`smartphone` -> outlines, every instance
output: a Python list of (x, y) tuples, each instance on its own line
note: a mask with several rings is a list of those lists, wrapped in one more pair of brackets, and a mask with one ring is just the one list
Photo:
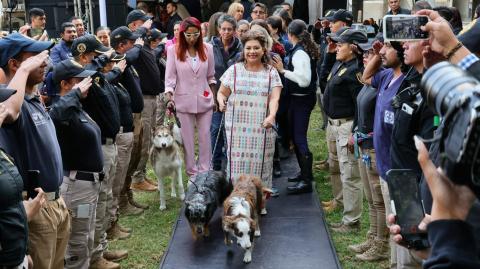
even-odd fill
[(427, 16), (405, 15), (386, 15), (383, 19), (383, 32), (384, 40), (389, 41), (403, 41), (420, 40), (424, 40), (429, 38), (429, 33), (421, 30), (420, 26), (424, 26), (428, 23), (429, 19)]
[(426, 231), (420, 231), (418, 226), (425, 216), (425, 212), (420, 195), (418, 181), (418, 176), (411, 169), (392, 169), (387, 172), (386, 177), (390, 195), (392, 212), (396, 217), (396, 222), (401, 228), (401, 234), (403, 238), (404, 244), (407, 248), (412, 248), (418, 250), (425, 249), (429, 247), (428, 239)]
[(27, 192), (28, 197), (33, 199), (36, 197), (37, 193), (35, 190), (36, 188), (40, 187), (39, 179), (40, 175), (40, 171), (38, 170), (28, 170), (27, 173), (27, 177), (28, 177), (27, 181), (28, 186), (26, 186)]

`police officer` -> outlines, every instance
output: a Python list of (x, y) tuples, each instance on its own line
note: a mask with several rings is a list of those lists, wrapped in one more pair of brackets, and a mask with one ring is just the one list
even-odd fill
[(100, 186), (103, 179), (103, 160), (101, 144), (101, 135), (100, 128), (83, 109), (80, 101), (87, 96), (92, 80), (91, 76), (95, 75), (96, 71), (86, 70), (78, 63), (72, 60), (64, 60), (54, 66), (52, 77), (61, 97), (50, 108), (49, 113), (55, 125), (63, 161), (64, 177), (60, 190), (67, 206), (72, 213), (72, 227), (69, 242), (67, 247), (65, 268), (87, 268), (90, 264), (90, 253), (92, 252), (95, 228), (95, 214)]
[[(138, 60), (142, 48), (144, 44), (144, 40), (141, 36), (134, 33), (126, 26), (121, 26), (112, 31), (111, 36), (111, 45), (115, 52), (121, 54), (126, 54), (125, 58), (127, 63), (127, 67), (120, 77), (120, 82), (130, 94), (134, 128), (133, 133), (133, 142), (130, 159), (127, 165), (123, 181), (123, 185), (119, 195), (118, 202), (119, 210), (121, 214), (130, 215), (137, 215), (142, 213), (147, 206), (141, 205), (133, 200), (133, 193), (130, 186), (132, 181), (132, 175), (136, 169), (140, 160), (142, 127), (141, 114), (144, 107), (143, 97), (140, 85), (140, 79), (138, 73), (132, 64)], [(117, 170), (122, 168), (120, 162), (117, 165)], [(115, 178), (121, 175), (116, 173)]]
[(355, 113), (356, 103), (357, 96), (363, 85), (360, 81), (362, 67), (360, 58), (361, 54), (356, 44), (367, 42), (367, 37), (362, 32), (350, 29), (341, 29), (335, 35), (331, 35), (331, 40), (337, 44), (336, 53), (336, 61), (328, 77), (324, 96), (323, 103), (328, 119), (328, 124), (327, 131), (333, 139), (328, 139), (329, 155), (330, 162), (335, 166), (339, 166), (342, 185), (344, 208), (342, 222), (331, 226), (335, 226), (333, 230), (339, 232), (348, 232), (360, 229), (360, 218), (362, 210), (362, 183), (359, 176), (358, 165), (353, 153), (349, 151), (347, 146), (348, 140), (352, 133), (352, 126)]
[[(125, 251), (106, 251), (107, 244), (106, 235), (106, 230), (110, 227), (112, 218), (109, 214), (108, 207), (113, 201), (112, 188), (112, 184), (115, 168), (117, 151), (115, 143), (116, 136), (120, 129), (120, 124), (119, 105), (115, 90), (100, 72), (98, 73), (93, 80), (87, 97), (81, 101), (84, 109), (87, 113), (98, 125), (101, 131), (101, 140), (104, 164), (103, 169), (105, 176), (101, 185), (97, 203), (96, 216), (96, 225), (94, 241), (94, 250), (91, 254), (91, 268), (119, 268), (118, 264), (109, 260), (120, 260), (129, 254)], [(76, 39), (72, 45), (72, 53), (74, 60), (82, 65), (85, 69), (89, 70), (100, 71), (108, 62), (110, 56), (113, 51), (102, 45), (100, 41), (93, 35), (86, 35)]]

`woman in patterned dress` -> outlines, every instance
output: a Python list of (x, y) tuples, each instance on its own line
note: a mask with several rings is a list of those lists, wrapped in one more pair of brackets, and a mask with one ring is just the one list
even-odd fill
[(225, 111), (225, 127), (227, 139), (227, 176), (234, 184), (241, 174), (260, 177), (265, 187), (272, 187), (272, 166), (276, 133), (272, 128), (275, 123), (275, 117), (278, 107), (278, 102), (282, 88), (282, 84), (277, 70), (268, 64), (269, 60), (266, 47), (267, 43), (266, 37), (257, 31), (249, 31), (242, 37), (243, 52), (239, 62), (228, 69), (220, 79), (222, 83), (217, 96), (220, 111)]

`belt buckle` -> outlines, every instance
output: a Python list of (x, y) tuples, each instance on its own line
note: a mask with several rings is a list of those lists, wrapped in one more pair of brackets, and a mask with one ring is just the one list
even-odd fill
[(52, 201), (56, 200), (56, 193), (54, 192), (46, 192), (45, 194), (47, 202), (48, 201)]

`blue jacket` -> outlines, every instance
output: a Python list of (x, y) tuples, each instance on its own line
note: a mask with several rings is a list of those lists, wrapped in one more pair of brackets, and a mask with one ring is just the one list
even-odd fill
[(70, 48), (67, 45), (63, 39), (58, 44), (53, 47), (50, 53), (50, 56), (53, 64), (58, 63), (64, 60), (71, 59), (73, 58), (71, 52)]

